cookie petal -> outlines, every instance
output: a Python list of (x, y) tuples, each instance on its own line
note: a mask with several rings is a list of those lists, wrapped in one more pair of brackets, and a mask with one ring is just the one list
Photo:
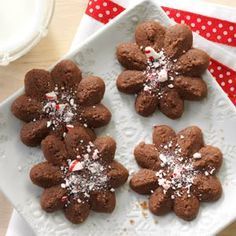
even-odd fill
[(138, 94), (138, 95), (135, 102), (135, 108), (138, 114), (143, 115), (141, 116), (147, 117), (154, 113), (158, 105), (158, 101), (157, 97), (148, 92), (142, 91)]
[(50, 135), (52, 135), (56, 136), (61, 139), (62, 139), (64, 135), (65, 135), (67, 131), (66, 124), (61, 123), (61, 124), (57, 126), (53, 129), (50, 130)]
[(176, 58), (188, 51), (192, 46), (193, 40), (192, 32), (188, 26), (186, 25), (181, 24), (177, 24), (167, 28), (164, 41), (164, 50), (168, 57), (172, 57), (171, 58), (175, 57)]
[(187, 221), (191, 221), (191, 220), (195, 219), (198, 213), (200, 205), (198, 198), (192, 195), (191, 196), (187, 196), (187, 194), (183, 194), (182, 196), (176, 196), (174, 200), (173, 210), (177, 216)]
[(41, 142), (41, 146), (44, 156), (47, 160), (49, 162), (55, 165), (60, 165), (68, 158), (68, 154), (66, 150), (65, 143), (58, 137), (53, 135), (49, 135)]
[(83, 124), (79, 123), (81, 122), (74, 122), (73, 124), (75, 128), (79, 127), (85, 130), (86, 130), (87, 133), (93, 141), (94, 140), (96, 139), (96, 135), (93, 129), (86, 127), (85, 126), (87, 125)]
[(99, 137), (94, 141), (94, 145), (96, 146), (99, 151), (100, 154), (103, 160), (109, 163), (113, 161), (115, 155), (116, 147), (116, 143), (114, 139), (108, 136), (102, 136), (104, 137)]
[(54, 82), (58, 87), (60, 90), (62, 87), (67, 88), (74, 88), (78, 84), (79, 84), (82, 78), (82, 73), (81, 71), (73, 61), (69, 60), (63, 60), (56, 64), (55, 67), (52, 69), (51, 74), (52, 78)]
[(144, 47), (150, 46), (152, 47), (156, 50), (160, 50), (163, 46), (163, 42), (165, 34), (165, 28), (157, 22), (155, 21), (146, 21), (141, 23), (136, 27), (135, 36), (136, 43), (141, 47), (141, 46)]
[(41, 103), (31, 98), (26, 96), (27, 95), (24, 95), (20, 96), (12, 103), (11, 110), (14, 115), (19, 119), (25, 122), (29, 122), (35, 119), (38, 119), (42, 113), (42, 107)]
[(186, 100), (200, 100), (207, 96), (207, 87), (206, 83), (202, 79), (198, 77), (180, 76), (175, 78), (174, 83), (175, 88), (177, 89), (181, 97)]
[(70, 128), (64, 139), (65, 144), (68, 152), (71, 156), (73, 158), (74, 158), (82, 152), (82, 145), (87, 144), (91, 141), (93, 141), (95, 138), (87, 128), (81, 127), (78, 126), (71, 129)]
[(109, 181), (109, 185), (113, 188), (117, 188), (124, 184), (127, 180), (129, 175), (128, 171), (123, 165), (116, 161), (112, 161), (109, 166), (110, 166), (110, 168), (107, 175), (108, 175)]
[(209, 55), (207, 54), (203, 51), (202, 50), (193, 48), (188, 51), (179, 58), (174, 67), (175, 71), (180, 74), (191, 76), (199, 76), (205, 72), (209, 65)]
[(111, 213), (115, 208), (116, 204), (116, 200), (115, 193), (113, 192), (108, 191), (104, 191), (102, 192), (95, 192), (91, 194), (91, 208), (93, 211), (107, 213)]
[(154, 145), (155, 143), (156, 148), (160, 148), (160, 146), (166, 145), (167, 143), (168, 145), (171, 140), (173, 143), (173, 144), (175, 143), (176, 135), (175, 131), (170, 127), (166, 125), (161, 125), (157, 126), (154, 126), (152, 138), (153, 140)]
[(47, 120), (43, 119), (44, 120), (40, 120), (33, 122), (33, 121), (29, 123), (23, 125), (22, 130), (21, 128), (20, 136), (22, 141), (25, 145), (33, 147), (39, 145), (40, 145), (41, 141), (49, 134), (51, 128), (47, 127)]
[(32, 98), (36, 99), (40, 101), (44, 99), (45, 98), (45, 94), (52, 91), (54, 88), (53, 82), (50, 74), (48, 71), (40, 69), (31, 69), (25, 76), (24, 82), (25, 86), (25, 91), (26, 95)]
[(62, 186), (58, 185), (57, 186), (53, 186), (49, 188), (44, 189), (44, 190), (41, 196), (40, 203), (43, 210), (49, 213), (56, 211), (63, 208), (64, 204), (62, 200), (63, 196), (67, 195), (66, 194), (66, 190), (60, 187)]
[(219, 148), (208, 145), (209, 146), (202, 147), (199, 151), (201, 158), (195, 160), (194, 165), (195, 168), (202, 170), (207, 171), (211, 173), (215, 173), (218, 172), (222, 164), (223, 160), (223, 155)]
[(163, 215), (171, 211), (173, 203), (168, 192), (166, 193), (165, 194), (163, 188), (159, 187), (151, 194), (149, 201), (149, 208), (152, 213), (159, 216), (162, 215)]
[(140, 194), (150, 194), (152, 190), (153, 192), (158, 186), (158, 179), (154, 171), (147, 169), (141, 169), (135, 174), (133, 176), (130, 181), (130, 186), (132, 190)]
[(117, 54), (117, 58), (121, 65), (127, 69), (134, 70), (140, 70), (142, 71), (146, 69), (147, 62), (146, 57), (137, 44), (133, 43), (120, 43), (122, 44), (118, 45), (116, 53)]
[(146, 144), (143, 142), (142, 142), (137, 146), (135, 147), (134, 151), (134, 155), (137, 162), (139, 166), (140, 166), (143, 168), (151, 169), (156, 171), (160, 169), (161, 168), (160, 166), (161, 162), (159, 158), (159, 153), (157, 149), (154, 144)]
[(79, 103), (85, 106), (93, 105), (99, 103), (102, 99), (104, 95), (105, 89), (105, 84), (103, 80), (101, 78), (93, 76), (89, 76), (81, 81), (78, 88), (78, 92), (77, 95)]
[(86, 201), (80, 202), (72, 201), (64, 210), (65, 215), (68, 220), (74, 224), (78, 224), (82, 223), (86, 220), (89, 215), (90, 209), (90, 205)]
[(30, 177), (32, 181), (34, 184), (44, 188), (48, 188), (58, 184), (62, 182), (63, 181), (62, 174), (63, 174), (60, 169), (60, 167), (54, 165), (48, 162), (42, 162), (32, 167), (30, 171)]
[(193, 182), (193, 191), (195, 196), (201, 201), (207, 202), (211, 201), (215, 201), (219, 199), (221, 197), (222, 193), (222, 188), (221, 184), (219, 180), (216, 176), (212, 176), (208, 175), (208, 176), (202, 174), (198, 174), (200, 175), (196, 176)]
[(192, 155), (200, 149), (204, 145), (203, 136), (201, 129), (196, 126), (191, 126), (189, 127), (184, 129), (177, 134), (177, 142), (180, 148), (181, 148), (180, 152), (185, 156), (192, 157)]
[(163, 92), (162, 96), (159, 101), (159, 107), (160, 111), (168, 117), (172, 119), (177, 119), (181, 117), (184, 111), (184, 102), (180, 97), (178, 93), (175, 89), (167, 89)]
[(98, 105), (84, 107), (83, 110), (82, 114), (81, 112), (81, 117), (84, 119), (86, 124), (90, 127), (94, 128), (98, 128), (106, 125), (110, 122), (111, 116), (111, 112), (102, 104), (96, 104)]
[(128, 70), (126, 70), (119, 75), (116, 82), (117, 87), (119, 91), (128, 94), (135, 94), (139, 92), (143, 87), (144, 82), (146, 81), (146, 77), (142, 71)]

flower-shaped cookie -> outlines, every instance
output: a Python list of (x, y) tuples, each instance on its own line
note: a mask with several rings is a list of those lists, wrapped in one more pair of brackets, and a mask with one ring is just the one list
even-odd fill
[(135, 148), (134, 152), (135, 158), (139, 166), (143, 168), (135, 174), (130, 181), (130, 185), (133, 190), (140, 194), (151, 194), (149, 201), (149, 208), (152, 213), (156, 215), (163, 215), (173, 210), (178, 217), (188, 221), (192, 220), (197, 216), (200, 205), (200, 202), (204, 202), (215, 201), (219, 199), (222, 193), (221, 183), (215, 175), (221, 167), (223, 158), (221, 151), (217, 148), (212, 146), (204, 145), (203, 136), (201, 130), (195, 126), (189, 127), (181, 131), (177, 134), (168, 126), (163, 125), (154, 127), (153, 138), (153, 144), (146, 144), (142, 142)]
[(165, 28), (155, 21), (147, 21), (138, 25), (135, 32), (135, 37), (136, 43), (121, 43), (117, 48), (117, 57), (120, 64), (127, 69), (119, 75), (117, 79), (117, 87), (119, 91), (128, 94), (137, 94), (135, 104), (135, 108), (138, 113), (143, 116), (150, 116), (158, 107), (161, 112), (172, 119), (180, 118), (184, 110), (184, 100), (202, 100), (207, 94), (207, 87), (201, 76), (209, 66), (209, 56), (203, 51), (192, 47), (193, 39), (191, 30), (186, 25), (178, 24)]
[(72, 127), (76, 123), (88, 128), (97, 128), (108, 124), (111, 118), (111, 113), (105, 106), (100, 103), (103, 97), (105, 90), (105, 85), (102, 79), (98, 77), (92, 76), (82, 79), (82, 73), (75, 63), (69, 60), (63, 60), (54, 67), (51, 72), (39, 69), (34, 69), (28, 72), (25, 77), (25, 94), (17, 98), (12, 105), (12, 113), (19, 119), (27, 123), (22, 126), (21, 133), (21, 139), (23, 143), (29, 146), (37, 146), (49, 134), (56, 134), (63, 138), (67, 132), (68, 128)]
[(90, 210), (107, 213), (111, 213), (114, 209), (116, 204), (115, 189), (125, 183), (128, 177), (128, 170), (122, 165), (114, 160), (116, 145), (115, 141), (110, 137), (106, 136), (96, 138), (83, 127), (79, 126), (69, 130), (63, 142), (58, 136), (52, 135), (47, 136), (42, 142), (41, 146), (47, 161), (39, 163), (31, 169), (30, 176), (33, 183), (45, 189), (41, 196), (41, 208), (47, 212), (53, 212), (57, 210), (63, 209), (66, 218), (73, 223), (77, 224), (81, 223), (88, 217)]

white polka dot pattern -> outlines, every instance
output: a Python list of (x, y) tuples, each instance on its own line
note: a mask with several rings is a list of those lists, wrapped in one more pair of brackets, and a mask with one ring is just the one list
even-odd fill
[(236, 105), (236, 95), (235, 90), (236, 92), (236, 71), (233, 70), (229, 68), (217, 61), (213, 59), (212, 58), (209, 66), (209, 70), (210, 72), (215, 78), (222, 88), (228, 95), (228, 96), (235, 105)]
[(172, 19), (178, 23), (186, 24), (190, 26), (192, 30), (196, 32), (209, 40), (219, 43), (226, 44), (232, 46), (236, 46), (236, 33), (235, 35), (236, 28), (236, 23), (230, 22), (228, 21), (201, 15), (200, 14), (192, 13), (185, 11), (166, 7), (162, 7), (165, 11), (168, 16)]
[(109, 0), (90, 0), (88, 4), (88, 6), (86, 10), (86, 14), (99, 21), (105, 24), (122, 12), (124, 9), (124, 8), (113, 2)]

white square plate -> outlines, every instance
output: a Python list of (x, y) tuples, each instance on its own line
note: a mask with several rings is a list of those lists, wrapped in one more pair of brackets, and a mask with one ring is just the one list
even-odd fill
[(167, 124), (173, 127), (177, 131), (190, 125), (197, 125), (201, 127), (204, 133), (206, 143), (220, 147), (224, 154), (224, 164), (219, 174), (223, 185), (224, 193), (221, 199), (215, 203), (201, 204), (201, 208), (197, 219), (191, 222), (185, 222), (178, 218), (172, 213), (162, 217), (153, 216), (148, 210), (141, 209), (138, 203), (147, 200), (146, 196), (138, 195), (129, 190), (128, 183), (117, 191), (117, 205), (115, 211), (110, 215), (92, 212), (86, 222), (81, 225), (73, 225), (66, 220), (61, 212), (48, 214), (40, 210), (39, 197), (42, 190), (31, 183), (28, 175), (32, 164), (42, 161), (42, 152), (36, 148), (29, 148), (23, 145), (19, 138), (19, 132), (22, 124), (10, 112), (11, 103), (23, 90), (16, 93), (0, 105), (0, 188), (13, 204), (16, 209), (26, 220), (38, 235), (48, 236), (77, 235), (171, 235), (209, 235), (214, 234), (236, 218), (236, 204), (234, 204), (236, 197), (236, 115), (235, 108), (209, 73), (205, 73), (204, 78), (208, 85), (209, 91), (208, 98), (200, 102), (186, 102), (184, 115), (178, 120), (170, 120), (159, 112), (148, 118), (144, 118), (136, 114), (134, 107), (134, 96), (130, 96), (119, 93), (116, 88), (115, 81), (122, 69), (115, 57), (115, 48), (120, 42), (133, 40), (135, 26), (140, 22), (149, 18), (158, 20), (165, 25), (172, 24), (161, 8), (151, 1), (144, 1), (118, 16), (117, 19), (97, 33), (76, 50), (65, 57), (75, 60), (85, 74), (93, 73), (103, 78), (107, 84), (104, 102), (111, 110), (113, 115), (111, 123), (105, 128), (100, 130), (101, 134), (110, 134), (115, 138), (118, 144), (116, 158), (132, 171), (138, 169), (132, 154), (134, 146), (141, 140), (150, 141), (153, 124)]

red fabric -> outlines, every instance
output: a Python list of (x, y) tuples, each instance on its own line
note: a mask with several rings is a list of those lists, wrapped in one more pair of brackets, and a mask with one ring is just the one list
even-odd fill
[[(211, 41), (231, 46), (236, 46), (236, 23), (231, 22), (186, 11), (166, 7), (162, 7), (163, 9), (169, 17), (178, 23), (184, 23), (190, 26), (192, 30)], [(232, 102), (236, 105), (236, 71), (231, 69), (219, 62), (211, 58), (211, 62), (209, 68), (210, 71), (222, 88), (228, 95)], [(86, 10), (86, 14), (98, 21), (105, 24), (122, 12), (125, 8), (109, 0), (90, 0), (88, 6)]]
[(109, 22), (109, 20), (113, 19), (114, 18), (122, 12), (125, 8), (111, 1), (107, 0), (106, 1), (102, 0), (90, 0), (88, 4), (88, 6), (86, 10), (86, 14), (90, 16), (100, 22), (105, 24)]
[(199, 34), (203, 37), (211, 41), (232, 46), (236, 46), (236, 36), (235, 32), (236, 28), (236, 23), (231, 22), (224, 20), (219, 19), (198, 14), (176, 9), (166, 7), (162, 7), (168, 16), (176, 22), (179, 23), (183, 23), (188, 24), (192, 31), (193, 31)]
[(209, 69), (210, 72), (222, 88), (228, 95), (228, 96), (235, 105), (236, 105), (236, 71), (235, 71), (231, 69), (219, 62), (213, 59), (211, 59), (211, 61), (208, 69)]

